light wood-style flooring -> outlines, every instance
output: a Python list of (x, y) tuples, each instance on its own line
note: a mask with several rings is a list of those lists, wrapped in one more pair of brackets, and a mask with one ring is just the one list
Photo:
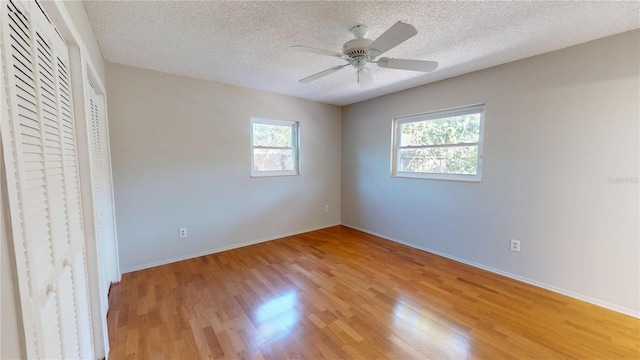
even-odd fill
[(112, 359), (361, 359), (560, 359), (640, 359), (640, 320), (348, 228), (338, 226), (127, 274), (111, 288), (108, 320)]

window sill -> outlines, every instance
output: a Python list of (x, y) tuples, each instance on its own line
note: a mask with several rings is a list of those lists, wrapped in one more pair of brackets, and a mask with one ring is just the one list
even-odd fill
[(483, 181), (479, 175), (468, 175), (446, 174), (424, 173), (409, 173), (403, 172), (401, 173), (397, 173), (391, 174), (391, 177), (400, 178), (405, 178), (423, 180), (455, 181), (460, 182), (465, 182), (480, 183)]
[(284, 172), (280, 171), (278, 172), (254, 172), (251, 174), (251, 178), (255, 178), (274, 177), (298, 176), (300, 175), (300, 173), (296, 171)]

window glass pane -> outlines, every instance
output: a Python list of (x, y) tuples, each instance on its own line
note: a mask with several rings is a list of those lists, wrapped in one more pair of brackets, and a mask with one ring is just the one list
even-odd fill
[(294, 165), (294, 149), (253, 149), (254, 161), (254, 171), (272, 171), (295, 170)]
[(477, 174), (478, 146), (461, 146), (457, 147), (430, 148), (416, 149), (400, 149), (399, 152), (398, 166), (397, 171), (404, 172), (413, 172), (474, 175)]
[(439, 119), (422, 121), (407, 123), (400, 124), (401, 137), (400, 146), (441, 145), (440, 144), (472, 143), (479, 141), (481, 113), (450, 117)]
[(265, 124), (255, 123), (253, 125), (253, 146), (260, 146), (283, 147), (293, 147), (292, 142), (293, 126)]

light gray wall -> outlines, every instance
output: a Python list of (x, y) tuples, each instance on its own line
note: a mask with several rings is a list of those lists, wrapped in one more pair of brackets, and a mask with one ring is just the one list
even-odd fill
[[(343, 108), (342, 181), (342, 223), (510, 274), (640, 317), (639, 204), (638, 180), (640, 99), (639, 51), (640, 31), (634, 31), (382, 97)], [(390, 178), (391, 125), (393, 117), (473, 104), (486, 103), (484, 139), (483, 182), (476, 183)], [(522, 240), (522, 253), (509, 252), (510, 238)], [(618, 176), (627, 183), (615, 183)]]
[[(190, 256), (301, 231), (338, 224), (340, 220), (341, 114), (339, 107), (227, 85), (125, 66), (107, 62), (108, 107), (120, 265), (124, 272)], [(300, 121), (300, 176), (257, 178), (250, 178), (250, 117)], [(177, 234), (180, 227), (188, 227), (188, 237), (180, 239)], [(324, 204), (330, 205), (330, 213), (324, 213)]]

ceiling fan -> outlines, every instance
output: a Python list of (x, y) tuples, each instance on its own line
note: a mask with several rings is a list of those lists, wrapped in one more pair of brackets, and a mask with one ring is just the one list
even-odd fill
[(366, 67), (366, 63), (376, 63), (379, 67), (424, 72), (429, 72), (437, 69), (438, 63), (433, 61), (399, 59), (384, 57), (376, 58), (417, 34), (417, 30), (412, 25), (398, 21), (375, 40), (367, 39), (368, 27), (359, 23), (349, 30), (355, 38), (344, 43), (342, 53), (300, 45), (291, 46), (293, 50), (335, 57), (347, 61), (347, 63), (330, 68), (299, 80), (302, 83), (308, 83), (338, 71), (350, 65), (356, 69), (357, 81), (362, 87), (370, 86), (373, 82), (370, 70)]

